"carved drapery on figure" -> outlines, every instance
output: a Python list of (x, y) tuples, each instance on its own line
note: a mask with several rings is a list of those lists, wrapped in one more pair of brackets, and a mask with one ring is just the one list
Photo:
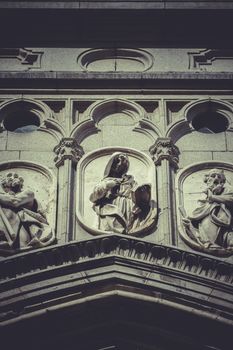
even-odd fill
[(162, 160), (166, 159), (174, 168), (178, 168), (179, 156), (180, 152), (177, 146), (175, 146), (170, 138), (158, 138), (153, 146), (150, 147), (150, 152), (154, 161), (155, 165), (160, 165)]
[(187, 243), (193, 247), (208, 253), (220, 255), (233, 254), (233, 188), (226, 185), (226, 178), (223, 170), (219, 169), (212, 169), (204, 176), (204, 183), (206, 184), (205, 199), (199, 199), (200, 206), (193, 211), (191, 215), (187, 216), (184, 208), (180, 208), (181, 213), (182, 229), (181, 233), (182, 237)]
[(33, 191), (23, 188), (24, 179), (16, 173), (9, 173), (1, 179), (0, 199), (0, 254), (8, 252), (13, 253), (22, 250), (47, 246), (51, 244), (55, 239), (54, 232), (47, 221), (45, 213), (39, 202), (35, 197), (35, 193)]
[(153, 225), (157, 216), (157, 209), (154, 202), (151, 199), (151, 184), (143, 184), (139, 186), (132, 175), (128, 175), (127, 172), (129, 168), (129, 160), (127, 155), (121, 152), (113, 153), (106, 166), (103, 179), (96, 185), (90, 197), (90, 201), (94, 203), (93, 208), (98, 216), (98, 229), (110, 232), (135, 235), (135, 234), (143, 232)]
[(55, 148), (54, 151), (56, 154), (56, 156), (54, 160), (58, 168), (61, 165), (63, 165), (65, 160), (68, 159), (72, 160), (75, 163), (77, 163), (83, 155), (83, 151), (82, 147), (78, 144), (76, 140), (72, 138), (63, 138), (60, 142)]

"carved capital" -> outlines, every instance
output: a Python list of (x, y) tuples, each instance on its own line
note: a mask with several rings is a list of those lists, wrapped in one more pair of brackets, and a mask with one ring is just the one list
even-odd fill
[(76, 139), (72, 138), (63, 138), (58, 145), (54, 148), (54, 152), (56, 153), (56, 157), (54, 159), (55, 162), (57, 167), (64, 165), (64, 161), (67, 159), (72, 160), (73, 163), (77, 163), (80, 159), (83, 156), (84, 152), (81, 146), (77, 143)]
[(153, 146), (151, 146), (149, 151), (156, 166), (157, 165), (161, 165), (162, 160), (167, 160), (174, 168), (178, 168), (179, 156), (180, 153), (178, 147), (174, 145), (171, 139), (169, 138), (158, 138)]

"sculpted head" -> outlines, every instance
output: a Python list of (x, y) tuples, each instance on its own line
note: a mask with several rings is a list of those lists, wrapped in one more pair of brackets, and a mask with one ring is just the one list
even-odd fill
[(6, 192), (12, 191), (16, 193), (21, 192), (21, 189), (22, 191), (24, 181), (22, 177), (21, 177), (16, 173), (9, 173), (1, 180), (1, 184), (3, 188), (5, 191)]
[(226, 178), (223, 170), (219, 169), (211, 169), (205, 176), (204, 181), (207, 185), (208, 189), (209, 189), (217, 194), (222, 192), (224, 185), (226, 181)]
[(108, 162), (104, 172), (104, 177), (121, 177), (125, 174), (126, 174), (129, 168), (129, 161), (128, 156), (124, 153), (118, 152), (114, 152)]
[(110, 173), (110, 176), (117, 176), (121, 177), (122, 175), (126, 174), (129, 168), (129, 160), (127, 155), (123, 153), (119, 153), (121, 154), (116, 155), (113, 161)]

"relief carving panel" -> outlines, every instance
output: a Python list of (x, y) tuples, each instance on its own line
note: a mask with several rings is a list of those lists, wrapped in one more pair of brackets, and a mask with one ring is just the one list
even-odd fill
[(54, 230), (55, 224), (55, 205), (56, 201), (55, 184), (52, 173), (48, 169), (36, 164), (28, 162), (15, 161), (10, 163), (0, 163), (0, 170), (0, 255), (7, 256), (22, 251), (35, 248), (39, 248), (47, 246), (54, 242), (55, 238)]
[(232, 185), (233, 181), (233, 166), (225, 163), (210, 162), (208, 163), (202, 163), (188, 168), (181, 173), (178, 180), (179, 202), (180, 228), (180, 234), (182, 238), (187, 244), (193, 248), (213, 255), (226, 256), (233, 254), (233, 189)]
[(77, 196), (77, 216), (78, 220), (86, 230), (93, 234), (116, 233), (135, 235), (142, 235), (147, 234), (150, 228), (155, 224), (157, 216), (156, 190), (155, 186), (156, 182), (154, 168), (152, 160), (147, 156), (135, 150), (116, 147), (114, 148), (105, 148), (83, 157), (78, 166), (78, 172), (79, 176)]

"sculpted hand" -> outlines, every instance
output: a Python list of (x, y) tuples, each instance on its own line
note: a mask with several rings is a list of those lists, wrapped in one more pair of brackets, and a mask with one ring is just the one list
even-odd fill
[(106, 181), (106, 188), (109, 189), (113, 188), (121, 183), (120, 179), (118, 180), (117, 180), (113, 179), (115, 180), (110, 180)]
[(212, 191), (208, 189), (207, 193), (207, 197), (209, 202), (212, 203), (213, 201), (212, 195), (213, 195)]

